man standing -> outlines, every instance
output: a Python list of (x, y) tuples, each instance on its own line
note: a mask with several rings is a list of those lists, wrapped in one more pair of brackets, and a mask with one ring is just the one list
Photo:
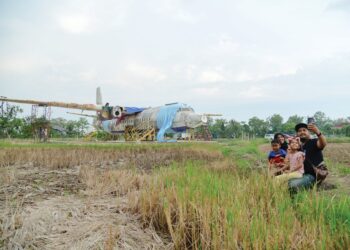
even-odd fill
[[(323, 162), (323, 155), (322, 151), (325, 147), (327, 143), (324, 135), (320, 131), (314, 123), (307, 124), (303, 123), (300, 123), (295, 126), (295, 130), (302, 143), (302, 148), (305, 154), (304, 167), (304, 173), (303, 177), (289, 180), (288, 185), (291, 192), (294, 193), (301, 189), (305, 189), (313, 187), (316, 181), (316, 174), (314, 170), (312, 165), (317, 166)], [(316, 134), (317, 138), (313, 139), (311, 138), (310, 131)]]

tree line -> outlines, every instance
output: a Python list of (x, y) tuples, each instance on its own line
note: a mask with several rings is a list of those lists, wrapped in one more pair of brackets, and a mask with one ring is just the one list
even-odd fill
[[(306, 117), (296, 115), (290, 116), (285, 122), (281, 115), (276, 113), (264, 120), (255, 116), (249, 119), (248, 122), (242, 121), (240, 122), (233, 119), (229, 120), (223, 119), (209, 120), (209, 130), (214, 138), (230, 138), (263, 137), (268, 133), (272, 133), (281, 132), (289, 134), (295, 134), (294, 127), (297, 123), (305, 122)], [(7, 104), (2, 107), (0, 118), (0, 138), (31, 138), (33, 135), (33, 120), (29, 117), (19, 118), (18, 115), (24, 111), (19, 106)], [(50, 137), (81, 137), (85, 135), (89, 127), (88, 119), (82, 118), (76, 121), (59, 118), (55, 118), (50, 121)], [(350, 137), (350, 117), (340, 118), (333, 120), (328, 117), (322, 111), (318, 111), (313, 116), (317, 125), (324, 134), (338, 136), (346, 136)]]
[[(273, 115), (264, 120), (255, 116), (249, 119), (248, 122), (243, 121), (241, 122), (232, 119), (230, 120), (223, 119), (211, 120), (209, 123), (209, 129), (214, 138), (229, 138), (264, 137), (264, 134), (280, 132), (293, 135), (295, 133), (294, 128), (296, 124), (306, 121), (306, 117), (295, 115), (290, 116), (285, 122), (281, 115), (277, 114), (273, 114)], [(313, 116), (317, 125), (323, 133), (332, 136), (345, 136), (350, 137), (350, 117), (340, 118), (333, 120), (326, 116), (324, 112), (318, 110)]]
[[(44, 118), (36, 118), (33, 120), (30, 116), (21, 118), (17, 116), (24, 111), (18, 106), (8, 104), (1, 107), (0, 122), (0, 138), (32, 138), (35, 124), (45, 123)], [(68, 120), (61, 118), (56, 118), (51, 120), (50, 121), (50, 127), (49, 132), (50, 137), (81, 137), (85, 135), (89, 126), (89, 121), (85, 118), (81, 118), (76, 121), (72, 120)]]

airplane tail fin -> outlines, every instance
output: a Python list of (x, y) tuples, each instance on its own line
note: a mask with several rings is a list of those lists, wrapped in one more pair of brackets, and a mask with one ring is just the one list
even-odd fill
[(99, 86), (96, 90), (96, 104), (99, 105), (103, 105), (102, 100), (101, 90)]

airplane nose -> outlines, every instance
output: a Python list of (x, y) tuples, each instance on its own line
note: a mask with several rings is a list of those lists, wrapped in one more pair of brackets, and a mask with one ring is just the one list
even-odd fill
[(193, 114), (191, 114), (191, 116), (190, 114), (186, 120), (187, 120), (187, 126), (190, 127), (194, 128), (205, 124), (207, 123), (207, 117), (203, 115)]

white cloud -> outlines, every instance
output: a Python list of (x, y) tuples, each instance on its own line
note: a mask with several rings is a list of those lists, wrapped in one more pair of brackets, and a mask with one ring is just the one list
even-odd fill
[(178, 10), (174, 13), (173, 17), (176, 21), (177, 20), (187, 23), (196, 23), (198, 20), (198, 18), (197, 18), (189, 12), (184, 10)]
[(83, 14), (75, 14), (77, 15), (63, 16), (59, 17), (58, 22), (59, 25), (61, 29), (66, 32), (75, 34), (86, 33), (90, 31), (92, 31), (93, 26), (93, 22), (91, 18), (91, 17), (88, 16)]
[(34, 71), (46, 66), (48, 63), (48, 61), (44, 59), (39, 57), (29, 56), (24, 56), (12, 55), (14, 56), (10, 56), (3, 58), (0, 59), (0, 71), (2, 71), (6, 73), (31, 73)]
[(164, 71), (157, 67), (140, 63), (128, 63), (125, 67), (117, 70), (115, 81), (112, 81), (111, 84), (125, 87), (138, 89), (141, 87), (147, 87), (154, 86), (159, 83), (164, 81), (168, 77)]
[(253, 99), (267, 97), (268, 95), (264, 90), (264, 89), (258, 86), (251, 86), (247, 89), (239, 92), (239, 96), (245, 99)]
[(255, 77), (249, 73), (244, 71), (242, 71), (235, 75), (234, 80), (238, 82), (240, 82), (251, 81), (255, 79)]
[(284, 65), (283, 62), (278, 62), (270, 63), (268, 61), (264, 62), (260, 62), (255, 65), (251, 65), (251, 68), (244, 69), (246, 67), (242, 67), (243, 69), (233, 72), (230, 72), (231, 75), (230, 80), (238, 82), (259, 81), (266, 79), (283, 76), (290, 75), (295, 75), (299, 69), (298, 67), (290, 65)]
[(149, 80), (157, 82), (160, 81), (164, 80), (166, 77), (166, 75), (159, 69), (155, 67), (141, 64), (135, 63), (131, 63), (133, 64), (129, 64), (126, 68), (127, 73), (141, 79), (145, 80)]
[(83, 81), (93, 81), (97, 79), (97, 74), (96, 70), (92, 69), (93, 70), (88, 70), (82, 71), (79, 73), (78, 74), (79, 79)]
[(197, 15), (195, 15), (187, 9), (186, 8), (186, 1), (178, 0), (163, 0), (161, 1), (153, 1), (153, 6), (154, 6), (157, 13), (172, 19), (173, 20), (191, 24), (197, 23), (199, 21), (200, 17)]
[(209, 97), (216, 96), (220, 95), (221, 90), (217, 87), (198, 87), (200, 88), (195, 88), (193, 89), (193, 93), (196, 95), (198, 95), (206, 97), (211, 96)]
[(70, 2), (63, 9), (61, 6), (57, 7), (59, 10), (54, 9), (53, 12), (56, 17), (56, 21), (60, 28), (65, 32), (75, 34), (91, 33), (109, 30), (123, 25), (128, 15), (129, 8), (133, 3), (133, 1), (111, 0), (105, 0), (97, 2), (92, 0), (79, 0)]
[(218, 40), (217, 44), (216, 44), (209, 49), (211, 49), (213, 53), (218, 53), (233, 54), (237, 52), (239, 48), (240, 50), (240, 46), (239, 42), (235, 41), (234, 40), (229, 34), (220, 34)]
[(343, 11), (347, 12), (345, 11), (350, 11), (350, 1), (346, 0), (335, 0), (337, 1), (333, 1), (328, 4), (327, 9), (328, 10), (334, 10)]
[[(198, 66), (193, 64), (191, 64), (186, 66), (185, 65), (183, 72), (184, 75), (186, 79), (191, 81), (195, 78), (197, 69), (198, 69)], [(181, 69), (183, 67), (180, 67), (180, 71)]]
[(198, 80), (200, 82), (207, 82), (211, 83), (212, 82), (217, 82), (224, 81), (225, 79), (225, 77), (221, 74), (215, 71), (207, 70), (209, 71), (204, 71), (199, 75)]

